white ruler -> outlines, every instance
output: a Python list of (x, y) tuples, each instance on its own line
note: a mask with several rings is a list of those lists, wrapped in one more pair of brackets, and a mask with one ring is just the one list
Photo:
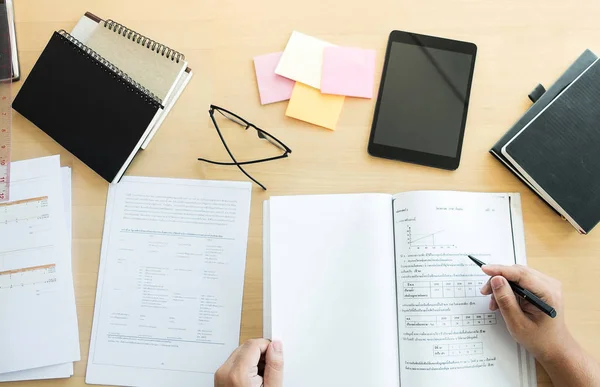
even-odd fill
[(0, 85), (0, 202), (9, 200), (10, 168), (11, 142), (11, 122), (10, 89), (10, 82), (6, 83), (2, 82)]
[(5, 1), (0, 1), (0, 202), (9, 200), (10, 169), (11, 151), (11, 135), (12, 113), (11, 104), (12, 100), (11, 95), (12, 78), (13, 74), (11, 50), (11, 38), (9, 28), (8, 14)]

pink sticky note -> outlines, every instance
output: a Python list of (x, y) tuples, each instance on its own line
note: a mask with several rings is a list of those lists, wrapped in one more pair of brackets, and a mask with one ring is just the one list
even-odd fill
[(373, 94), (376, 54), (375, 50), (367, 50), (358, 48), (346, 47), (324, 47), (323, 65), (323, 69), (321, 81), (321, 92), (327, 94), (333, 94), (353, 97), (372, 98)]
[(275, 69), (279, 62), (282, 52), (278, 52), (255, 57), (254, 62), (260, 98), (262, 105), (282, 101), (289, 100), (293, 90), (295, 82), (279, 75), (275, 74)]

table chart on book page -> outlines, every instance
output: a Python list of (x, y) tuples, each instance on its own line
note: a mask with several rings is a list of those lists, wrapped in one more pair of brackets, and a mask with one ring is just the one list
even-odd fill
[(56, 263), (45, 261), (46, 257), (52, 256), (53, 244), (51, 240), (51, 227), (48, 210), (48, 197), (44, 196), (14, 201), (0, 204), (0, 235), (4, 236), (0, 245), (0, 292), (20, 288), (42, 288), (50, 286), (56, 282)]
[(461, 193), (453, 192), (417, 192), (396, 195), (394, 204), (400, 359), (402, 383), (408, 385), (439, 386), (439, 373), (449, 372), (455, 382), (449, 382), (448, 386), (471, 386), (460, 382), (466, 380), (485, 380), (487, 386), (521, 386), (522, 377), (521, 350), (510, 336), (500, 314), (488, 310), (489, 296), (483, 296), (479, 291), (489, 278), (466, 256), (472, 254), (489, 263), (515, 264), (516, 258), (513, 236), (511, 197), (505, 194)]

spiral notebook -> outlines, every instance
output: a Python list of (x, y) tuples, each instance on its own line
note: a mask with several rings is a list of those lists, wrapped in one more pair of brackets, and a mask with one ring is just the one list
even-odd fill
[(193, 75), (184, 55), (113, 20), (105, 20), (87, 11), (73, 29), (71, 35), (99, 54), (154, 94), (164, 105), (163, 113), (152, 129), (147, 138), (142, 145), (142, 149), (145, 149), (179, 97)]
[(103, 20), (87, 11), (70, 34), (64, 31), (54, 34), (13, 103), (14, 108), (108, 181), (117, 182), (121, 177), (139, 149), (145, 149), (190, 80), (192, 75), (183, 54), (111, 20)]
[(153, 127), (163, 113), (163, 106), (159, 98), (120, 69), (66, 32), (62, 30), (54, 33), (13, 102), (13, 108), (38, 127), (109, 182), (118, 182)]

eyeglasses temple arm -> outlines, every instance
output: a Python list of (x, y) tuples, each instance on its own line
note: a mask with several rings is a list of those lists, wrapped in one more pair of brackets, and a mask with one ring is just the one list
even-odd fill
[(237, 163), (231, 162), (221, 162), (209, 160), (208, 159), (198, 158), (198, 161), (201, 161), (206, 162), (211, 164), (220, 165), (232, 166), (233, 165), (246, 165), (253, 164), (270, 161), (288, 157), (288, 153), (283, 155), (268, 158), (250, 161), (238, 162)]

